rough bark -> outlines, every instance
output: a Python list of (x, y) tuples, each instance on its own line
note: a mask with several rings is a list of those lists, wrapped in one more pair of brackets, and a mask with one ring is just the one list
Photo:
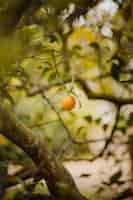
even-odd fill
[(0, 130), (3, 135), (4, 135), (14, 143), (24, 150), (33, 160), (37, 167), (40, 173), (41, 177), (45, 179), (47, 183), (49, 189), (52, 195), (56, 198), (66, 200), (70, 199), (72, 200), (85, 199), (79, 192), (71, 176), (64, 167), (60, 161), (56, 159), (56, 157), (52, 152), (48, 150), (46, 142), (38, 137), (37, 135), (33, 134), (31, 130), (21, 123), (12, 112), (0, 104)]

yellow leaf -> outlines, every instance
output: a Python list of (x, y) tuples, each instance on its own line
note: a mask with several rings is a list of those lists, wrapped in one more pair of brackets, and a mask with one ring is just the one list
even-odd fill
[(7, 144), (7, 140), (4, 136), (0, 134), (0, 145), (2, 145)]
[(112, 84), (112, 80), (108, 78), (107, 78), (103, 80), (102, 80), (100, 85), (101, 87), (101, 88), (105, 94), (110, 95), (111, 95), (113, 91)]
[(70, 36), (68, 40), (68, 47), (70, 47), (70, 48), (77, 44), (83, 45), (81, 44), (87, 44), (92, 43), (97, 41), (99, 37), (95, 31), (90, 28), (84, 26), (80, 26), (82, 27), (79, 27), (76, 29), (75, 30)]

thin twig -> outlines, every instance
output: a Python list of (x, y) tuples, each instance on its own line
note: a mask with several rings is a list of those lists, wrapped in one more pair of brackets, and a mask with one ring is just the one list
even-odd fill
[(59, 120), (66, 131), (69, 138), (72, 143), (75, 144), (79, 145), (83, 144), (92, 143), (106, 141), (107, 139), (107, 137), (96, 139), (92, 139), (88, 140), (78, 141), (73, 138), (69, 129), (62, 118), (60, 114), (56, 109), (54, 105), (50, 102), (49, 98), (43, 93), (41, 93), (42, 96), (47, 102), (50, 106), (51, 108), (56, 114)]
[(41, 122), (36, 124), (31, 125), (30, 128), (42, 127), (48, 125), (52, 123), (55, 123), (59, 121), (58, 119), (49, 121), (45, 122)]
[(91, 159), (92, 161), (98, 158), (98, 157), (102, 157), (110, 144), (111, 143), (115, 133), (115, 131), (117, 128), (117, 126), (119, 118), (120, 110), (121, 106), (119, 105), (117, 105), (117, 107), (115, 119), (114, 126), (113, 124), (112, 130), (109, 137), (106, 142), (103, 148), (98, 155), (97, 155), (93, 158)]

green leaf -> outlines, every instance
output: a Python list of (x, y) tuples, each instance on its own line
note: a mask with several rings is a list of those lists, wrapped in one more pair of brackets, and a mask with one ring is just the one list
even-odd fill
[(94, 42), (90, 44), (90, 46), (96, 49), (99, 49), (99, 44), (95, 42)]
[(105, 132), (108, 128), (108, 124), (104, 124), (103, 127), (103, 128)]
[(131, 112), (127, 121), (127, 123), (129, 126), (133, 124), (133, 113)]
[(100, 124), (101, 122), (101, 118), (97, 118), (95, 121), (96, 124)]
[(122, 175), (122, 171), (120, 170), (118, 171), (111, 176), (110, 180), (110, 184), (114, 183), (118, 181)]
[(85, 119), (89, 122), (91, 123), (93, 119), (92, 120), (92, 116), (88, 115), (89, 116), (85, 116)]
[(77, 131), (77, 134), (80, 135), (84, 136), (84, 135), (86, 132), (86, 127), (82, 127), (84, 126), (80, 127), (79, 127)]
[(124, 134), (125, 132), (127, 127), (127, 123), (124, 117), (125, 116), (120, 116), (120, 118), (117, 124), (117, 129), (123, 132)]
[(123, 191), (117, 194), (117, 197), (114, 199), (117, 200), (127, 199), (127, 198), (132, 196), (133, 194), (130, 188), (128, 188)]
[(128, 139), (131, 143), (133, 140), (133, 135), (129, 135), (128, 138)]
[(119, 80), (119, 73), (120, 71), (119, 66), (114, 63), (112, 64), (111, 73), (112, 77), (116, 80)]

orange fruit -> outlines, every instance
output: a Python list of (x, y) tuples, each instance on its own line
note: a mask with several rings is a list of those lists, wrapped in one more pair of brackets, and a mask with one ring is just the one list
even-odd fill
[(75, 98), (72, 96), (67, 96), (62, 100), (61, 105), (62, 103), (62, 108), (65, 110), (69, 110), (73, 109), (76, 103)]

